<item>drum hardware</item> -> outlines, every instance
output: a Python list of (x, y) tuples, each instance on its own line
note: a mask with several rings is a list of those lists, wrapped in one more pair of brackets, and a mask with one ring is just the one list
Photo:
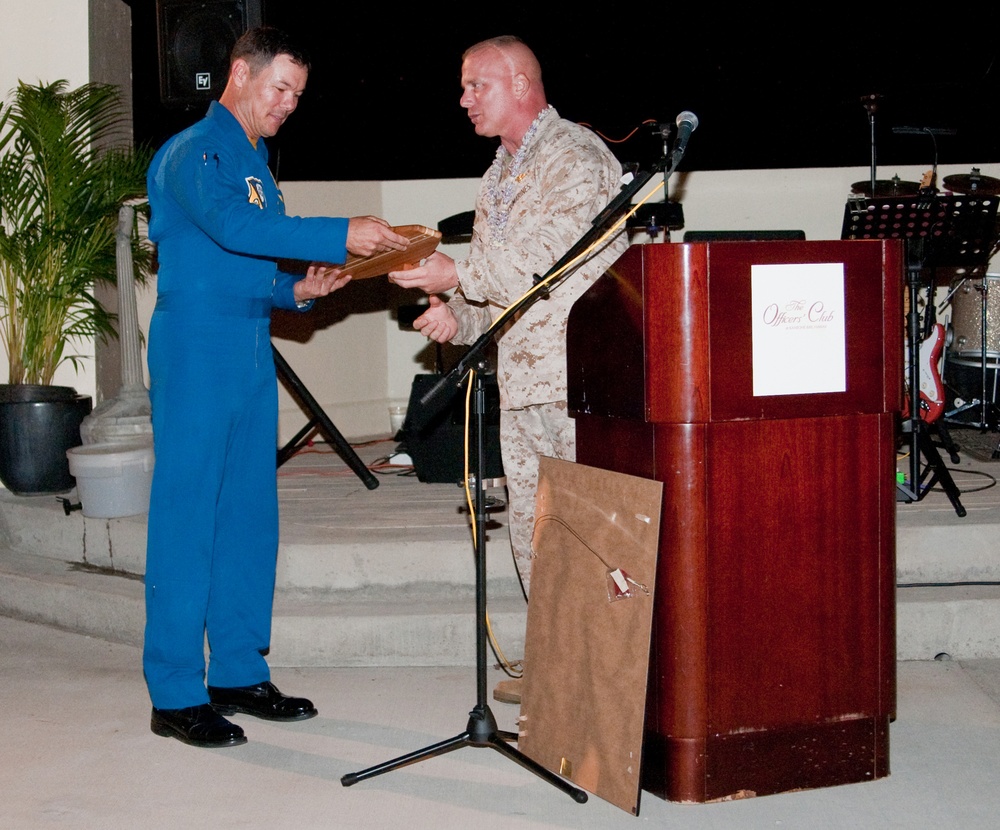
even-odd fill
[(852, 184), (852, 193), (871, 198), (884, 198), (911, 197), (920, 194), (936, 193), (937, 155), (937, 146), (936, 135), (954, 134), (955, 130), (911, 127), (893, 127), (893, 133), (927, 136), (931, 138), (934, 148), (934, 165), (921, 182), (902, 181), (897, 174), (890, 180), (876, 180), (874, 173), (874, 149), (871, 181), (860, 181)]
[[(1000, 359), (1000, 344), (995, 339), (1000, 336), (1000, 318), (995, 317), (993, 305), (1000, 301), (1000, 293), (991, 283), (1000, 279), (1000, 274), (986, 274), (976, 282), (968, 276), (960, 280), (948, 296), (952, 307), (952, 323), (954, 334), (951, 346), (951, 361), (946, 356), (946, 379), (957, 381), (947, 369), (947, 365), (974, 366), (979, 369), (978, 395), (967, 401), (956, 395), (954, 409), (945, 412), (945, 420), (961, 422), (956, 416), (974, 409), (978, 409), (978, 420), (964, 423), (984, 431), (997, 429), (998, 423), (996, 370)], [(977, 326), (967, 333), (964, 326), (971, 324), (966, 312), (977, 311)], [(993, 453), (994, 458), (1000, 457), (1000, 443)], [(955, 383), (948, 383), (960, 393)], [(999, 347), (994, 350), (989, 349), (991, 345)]]
[(970, 174), (963, 174), (946, 176), (943, 180), (945, 188), (952, 191), (968, 195), (978, 194), (987, 195), (1000, 195), (1000, 179), (981, 175), (979, 168), (973, 167)]
[(876, 173), (877, 169), (876, 160), (876, 115), (881, 99), (884, 97), (878, 93), (871, 93), (861, 97), (861, 103), (867, 113), (870, 131), (871, 158), (870, 175), (870, 189), (873, 195), (877, 188)]
[[(987, 379), (985, 397), (981, 394), (983, 364), (978, 356), (971, 358), (946, 354), (944, 372), (948, 379), (945, 384), (946, 392), (946, 411), (943, 417), (954, 423), (959, 423), (966, 426), (979, 428), (983, 400), (987, 401), (987, 407), (991, 413), (988, 427), (995, 430), (997, 426), (996, 419), (999, 410), (994, 406), (1000, 393), (1000, 363), (988, 363), (986, 367)], [(963, 415), (970, 419), (964, 420)]]
[(1000, 274), (988, 274), (984, 277), (967, 276), (957, 280), (946, 299), (952, 309), (951, 321), (953, 330), (953, 337), (949, 349), (962, 357), (982, 357), (984, 343), (987, 357), (1000, 359), (1000, 284)]
[(878, 198), (916, 196), (920, 188), (919, 183), (900, 180), (898, 175), (889, 180), (875, 180), (873, 190), (871, 182), (867, 181), (854, 182), (851, 186), (852, 194), (868, 197)]
[[(914, 132), (927, 133), (935, 140), (935, 164), (922, 183), (906, 183), (893, 179), (889, 189), (894, 191), (910, 188), (913, 195), (867, 196), (855, 194), (849, 197), (845, 206), (841, 238), (845, 240), (900, 238), (906, 242), (906, 273), (909, 307), (906, 313), (907, 384), (908, 408), (906, 416), (901, 418), (900, 439), (908, 448), (907, 459), (909, 470), (897, 484), (897, 501), (912, 502), (920, 500), (939, 482), (960, 518), (968, 514), (960, 500), (961, 494), (938, 450), (943, 447), (950, 453), (953, 463), (958, 463), (957, 447), (949, 436), (942, 416), (930, 423), (921, 417), (920, 378), (921, 317), (918, 306), (923, 278), (928, 273), (928, 312), (932, 311), (936, 268), (987, 268), (991, 252), (996, 250), (998, 200), (957, 197), (952, 194), (938, 194), (934, 186), (937, 164), (936, 142), (934, 131), (922, 129)], [(876, 194), (879, 189), (876, 168), (875, 113), (881, 96), (873, 94), (860, 99), (868, 113), (871, 130), (871, 183), (859, 182), (852, 186), (858, 191)]]

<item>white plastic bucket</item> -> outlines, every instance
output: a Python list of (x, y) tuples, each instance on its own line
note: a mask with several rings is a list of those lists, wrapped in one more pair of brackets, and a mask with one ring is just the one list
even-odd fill
[(140, 514), (148, 511), (154, 456), (152, 445), (136, 443), (94, 443), (75, 447), (67, 451), (70, 472), (74, 477), (84, 516), (96, 518), (114, 518)]

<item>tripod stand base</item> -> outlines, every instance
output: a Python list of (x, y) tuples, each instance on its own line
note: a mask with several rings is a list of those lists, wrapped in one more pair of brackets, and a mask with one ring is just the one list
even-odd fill
[(472, 411), (474, 415), (476, 462), (474, 503), (470, 505), (475, 517), (476, 535), (476, 649), (477, 705), (472, 709), (465, 731), (453, 737), (378, 765), (342, 777), (341, 782), (345, 787), (416, 762), (468, 746), (492, 748), (534, 773), (544, 780), (567, 793), (578, 803), (586, 802), (588, 797), (586, 793), (553, 773), (521, 752), (509, 746), (507, 742), (517, 740), (517, 734), (498, 731), (495, 718), (486, 702), (486, 650), (487, 646), (486, 559), (485, 545), (487, 512), (485, 490), (485, 429), (486, 395), (482, 371), (471, 372), (474, 378)]
[(465, 731), (453, 737), (364, 770), (344, 775), (341, 779), (342, 786), (348, 787), (367, 779), (431, 757), (437, 756), (468, 746), (493, 748), (563, 791), (579, 803), (585, 803), (588, 799), (587, 793), (554, 774), (508, 744), (518, 737), (513, 733), (498, 731), (495, 718), (487, 705), (477, 705), (472, 711)]
[[(897, 484), (897, 502), (911, 503), (921, 500), (932, 488), (936, 483), (940, 483), (959, 517), (965, 517), (967, 512), (960, 500), (961, 493), (938, 451), (938, 446), (946, 446), (954, 457), (953, 444), (945, 432), (944, 444), (935, 442), (929, 432), (936, 425), (928, 425), (918, 420), (911, 420), (904, 423), (904, 430), (909, 431), (910, 456), (909, 485)], [(926, 466), (921, 468), (921, 457), (926, 460)]]
[(272, 346), (277, 374), (286, 381), (312, 415), (310, 421), (282, 448), (277, 451), (277, 466), (279, 467), (301, 449), (301, 441), (318, 425), (327, 438), (335, 447), (342, 458), (357, 475), (370, 491), (380, 486), (378, 480), (366, 466), (348, 442), (325, 413), (276, 348)]

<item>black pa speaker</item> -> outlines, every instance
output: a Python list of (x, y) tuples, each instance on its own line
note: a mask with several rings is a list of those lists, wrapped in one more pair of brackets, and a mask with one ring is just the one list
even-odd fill
[(221, 95), (227, 81), (230, 52), (237, 39), (248, 29), (262, 24), (262, 0), (157, 0), (157, 28), (161, 103), (169, 107), (206, 106)]
[[(466, 404), (464, 387), (447, 392), (447, 403), (439, 402), (431, 413), (422, 411), (421, 400), (437, 387), (443, 376), (439, 374), (421, 374), (414, 377), (405, 421), (400, 434), (401, 443), (413, 461), (415, 474), (422, 483), (460, 483), (464, 481), (465, 459), (465, 414)], [(486, 479), (500, 478), (504, 475), (500, 451), (499, 428), (499, 391), (495, 374), (483, 375), (485, 399), (484, 425), (485, 429), (484, 441), (485, 445), (484, 474)], [(478, 469), (475, 435), (469, 441), (470, 452), (469, 467), (471, 475)]]

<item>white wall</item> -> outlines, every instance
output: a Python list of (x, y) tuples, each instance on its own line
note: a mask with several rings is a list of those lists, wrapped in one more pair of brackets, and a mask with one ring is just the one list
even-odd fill
[(33, 0), (29, 5), (21, 0), (0, 0), (0, 46), (0, 89), (5, 100), (8, 91), (16, 86), (19, 79), (29, 83), (49, 82), (65, 78), (73, 87), (89, 80), (88, 60), (88, 3), (84, 0)]
[[(72, 88), (89, 81), (88, 32), (88, 3), (84, 0), (34, 0), (29, 5), (20, 0), (0, 0), (0, 94), (5, 102), (19, 81), (34, 84), (66, 80)], [(74, 386), (81, 394), (93, 395), (97, 392), (92, 360), (85, 360), (85, 368), (78, 374), (69, 363), (58, 370), (54, 382), (60, 385)], [(83, 342), (75, 351), (93, 358), (93, 345)], [(8, 380), (7, 362), (5, 358), (0, 364), (0, 383)]]

